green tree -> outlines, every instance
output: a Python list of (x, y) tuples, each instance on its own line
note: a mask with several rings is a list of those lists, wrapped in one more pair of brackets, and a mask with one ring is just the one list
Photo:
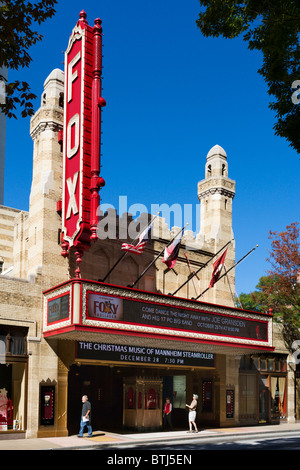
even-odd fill
[(250, 293), (241, 293), (238, 299), (236, 299), (236, 306), (247, 310), (251, 310), (259, 312), (263, 312), (268, 313), (271, 309), (275, 320), (281, 321), (282, 311), (282, 304), (284, 301), (279, 294), (277, 287), (278, 279), (277, 275), (270, 275), (266, 276), (263, 276), (260, 278), (255, 291)]
[[(58, 0), (46, 0), (35, 2), (30, 2), (26, 0), (7, 0), (0, 2), (0, 68), (4, 67), (10, 69), (19, 70), (20, 68), (29, 67), (32, 59), (28, 52), (29, 48), (33, 45), (42, 40), (42, 35), (35, 30), (35, 24), (39, 25), (55, 14), (54, 7)], [(20, 106), (22, 117), (30, 116), (34, 114), (32, 102), (37, 96), (30, 91), (29, 83), (19, 80), (6, 84), (6, 101), (0, 104), (1, 111), (5, 113), (8, 117), (12, 117), (16, 118), (15, 111), (17, 106)], [(3, 81), (4, 77), (0, 76)]]
[(269, 105), (274, 112), (277, 119), (274, 129), (276, 135), (286, 138), (290, 146), (300, 153), (300, 105), (295, 104), (292, 100), (292, 85), (295, 81), (300, 80), (300, 0), (247, 0), (243, 1), (229, 0), (199, 0), (201, 7), (205, 8), (200, 13), (196, 23), (205, 37), (215, 37), (222, 36), (228, 40), (240, 36), (246, 41), (250, 50), (256, 50), (262, 53), (263, 62), (258, 71), (267, 83), (269, 95), (275, 98)]
[(280, 322), (283, 326), (283, 333), (287, 348), (290, 348), (294, 340), (299, 339), (300, 335), (300, 285), (299, 281), (300, 265), (300, 248), (299, 223), (292, 223), (287, 226), (285, 231), (279, 232), (270, 230), (271, 248), (268, 260), (271, 266), (267, 276), (261, 277), (255, 291), (249, 294), (241, 294), (240, 299), (244, 308), (266, 312), (271, 308), (273, 312), (275, 321)]

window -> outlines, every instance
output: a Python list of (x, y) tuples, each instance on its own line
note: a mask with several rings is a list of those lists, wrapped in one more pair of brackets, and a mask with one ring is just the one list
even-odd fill
[(264, 370), (263, 371), (267, 370), (267, 363), (265, 358), (260, 358), (260, 370)]
[(26, 337), (28, 330), (27, 328), (8, 325), (0, 325), (0, 431), (24, 431), (26, 425), (25, 421), (26, 397), (26, 378), (27, 364)]
[(281, 419), (286, 417), (286, 377), (280, 377), (272, 376), (270, 379), (271, 403), (271, 414), (272, 418), (277, 418)]
[(59, 107), (63, 107), (62, 108), (64, 107), (64, 94), (62, 91), (59, 95)]
[[(252, 358), (252, 362), (255, 367), (258, 371), (279, 372), (286, 372), (286, 356), (277, 355), (267, 356), (253, 356)], [(241, 363), (241, 369), (245, 369), (242, 365), (242, 360)]]
[(286, 370), (287, 365), (286, 360), (285, 358), (281, 358), (279, 362), (280, 362), (280, 371), (282, 372), (286, 372), (287, 368)]
[(12, 430), (17, 431), (25, 430), (25, 411), (26, 367), (27, 359), (22, 362), (12, 362), (0, 363), (0, 431), (8, 431)]
[[(6, 355), (18, 356), (22, 356), (26, 355), (26, 342), (27, 328), (16, 327), (12, 326), (0, 326), (0, 363), (1, 361), (1, 356)], [(2, 358), (2, 363), (6, 361)]]
[(148, 391), (148, 398), (145, 404), (145, 409), (155, 409), (159, 407), (157, 402), (156, 391), (152, 388), (151, 387)]

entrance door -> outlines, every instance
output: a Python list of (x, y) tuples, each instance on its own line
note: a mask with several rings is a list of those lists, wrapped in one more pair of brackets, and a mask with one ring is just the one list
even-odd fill
[(123, 385), (122, 378), (116, 369), (104, 366), (82, 365), (80, 366), (72, 365), (69, 372), (68, 379), (68, 430), (71, 435), (78, 433), (82, 406), (81, 395), (87, 395), (92, 407), (92, 425), (93, 431), (108, 430), (121, 430), (122, 426), (123, 412)]
[(263, 379), (260, 384), (259, 391), (259, 422), (261, 423), (265, 423), (269, 422), (270, 406), (270, 398), (269, 400), (270, 395), (268, 387), (265, 386)]

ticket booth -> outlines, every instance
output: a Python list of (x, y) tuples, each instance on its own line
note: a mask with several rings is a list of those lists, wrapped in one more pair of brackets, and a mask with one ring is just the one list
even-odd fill
[(162, 397), (163, 381), (159, 378), (153, 379), (155, 378), (133, 377), (135, 378), (125, 378), (123, 386), (123, 427), (143, 431), (160, 429), (162, 425)]

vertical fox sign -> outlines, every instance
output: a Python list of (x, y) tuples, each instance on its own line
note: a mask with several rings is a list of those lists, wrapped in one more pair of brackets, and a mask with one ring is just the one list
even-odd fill
[(86, 13), (82, 11), (76, 26), (72, 32), (65, 55), (64, 115), (63, 146), (62, 228), (62, 256), (68, 256), (69, 250), (74, 247), (77, 265), (76, 272), (76, 277), (80, 277), (79, 263), (83, 254), (97, 238), (98, 208), (100, 201), (99, 193), (100, 187), (105, 185), (103, 178), (99, 177), (100, 171), (100, 160), (101, 108), (106, 105), (105, 101), (101, 96), (102, 52), (102, 33), (101, 20), (96, 18), (94, 27), (89, 26), (86, 20)]

